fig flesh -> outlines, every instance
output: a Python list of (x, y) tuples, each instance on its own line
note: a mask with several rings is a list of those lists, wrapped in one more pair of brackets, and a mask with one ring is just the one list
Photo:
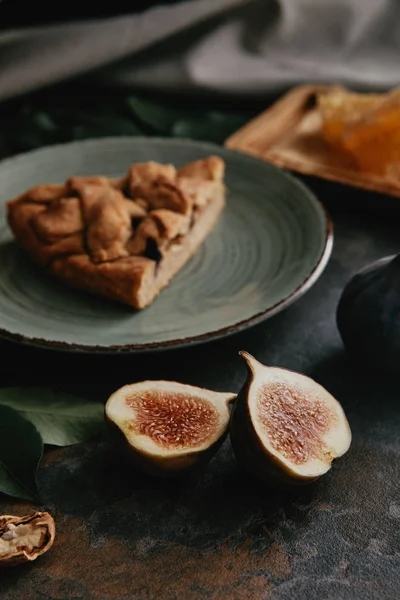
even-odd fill
[(237, 398), (231, 415), (230, 435), (235, 455), (251, 471), (265, 483), (280, 483), (284, 485), (295, 483), (307, 483), (317, 479), (329, 470), (334, 459), (343, 455), (349, 448), (351, 441), (351, 431), (343, 410), (339, 402), (317, 383), (304, 375), (280, 368), (266, 367), (246, 352), (239, 352), (245, 358), (248, 368), (248, 378)]
[(369, 265), (356, 274), (348, 283), (343, 290), (337, 309), (337, 325), (346, 349), (353, 358), (363, 365), (399, 377), (400, 349), (400, 255), (385, 257)]
[(221, 393), (171, 381), (145, 381), (122, 387), (110, 396), (105, 408), (106, 419), (130, 453), (131, 458), (141, 470), (154, 475), (170, 475), (179, 474), (205, 462), (213, 456), (222, 444), (227, 434), (230, 416), (229, 403), (235, 399), (236, 395), (231, 393)]

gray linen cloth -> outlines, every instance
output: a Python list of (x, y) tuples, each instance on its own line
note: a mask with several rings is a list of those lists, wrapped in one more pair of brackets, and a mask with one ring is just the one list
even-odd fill
[(0, 32), (0, 100), (84, 74), (85, 79), (112, 85), (128, 86), (135, 89), (189, 92), (211, 92), (248, 97), (264, 95), (303, 82), (340, 82), (361, 89), (384, 89), (398, 85), (400, 80), (400, 0), (187, 0), (171, 4), (157, 6), (137, 14), (6, 31)]

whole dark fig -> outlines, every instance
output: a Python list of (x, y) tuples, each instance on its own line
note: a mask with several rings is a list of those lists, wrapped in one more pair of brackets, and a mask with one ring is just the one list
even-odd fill
[(363, 269), (352, 278), (346, 286), (340, 299), (337, 310), (337, 325), (345, 346), (349, 353), (362, 364), (387, 373), (399, 374), (400, 358), (400, 255), (382, 258)]

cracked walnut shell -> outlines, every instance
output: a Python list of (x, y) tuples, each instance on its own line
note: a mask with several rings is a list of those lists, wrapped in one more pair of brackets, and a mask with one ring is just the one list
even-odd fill
[(55, 525), (53, 517), (48, 512), (37, 512), (23, 517), (7, 515), (0, 516), (0, 567), (14, 566), (26, 562), (34, 561), (39, 556), (47, 552), (53, 544), (55, 537)]

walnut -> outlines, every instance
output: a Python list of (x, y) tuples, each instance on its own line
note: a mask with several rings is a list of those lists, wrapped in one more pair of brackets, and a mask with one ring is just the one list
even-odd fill
[(55, 524), (52, 516), (46, 512), (35, 512), (35, 513), (22, 517), (7, 515), (0, 516), (0, 567), (14, 566), (21, 563), (32, 561), (49, 550), (54, 541), (55, 535)]

